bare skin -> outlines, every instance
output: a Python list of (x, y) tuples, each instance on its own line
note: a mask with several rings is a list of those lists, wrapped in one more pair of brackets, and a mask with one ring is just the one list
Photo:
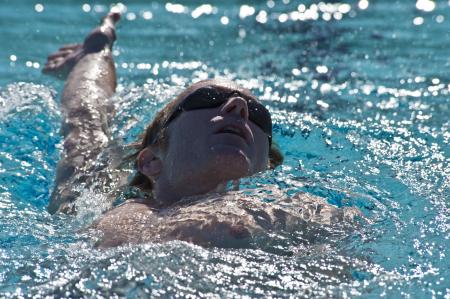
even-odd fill
[(355, 208), (347, 208), (339, 209), (329, 204), (322, 198), (306, 194), (299, 194), (291, 198), (287, 198), (280, 195), (279, 202), (283, 204), (263, 203), (258, 197), (248, 197), (244, 198), (232, 192), (211, 195), (187, 198), (172, 206), (165, 208), (155, 207), (143, 200), (130, 201), (110, 211), (90, 227), (103, 233), (96, 246), (104, 248), (126, 244), (136, 244), (150, 242), (162, 242), (174, 240), (181, 240), (207, 247), (211, 246), (225, 248), (256, 248), (269, 241), (271, 233), (282, 231), (287, 232), (303, 230), (305, 239), (313, 243), (319, 237), (325, 238), (332, 227), (348, 228), (354, 226), (358, 218), (362, 218), (361, 213)]
[[(44, 66), (43, 73), (65, 80), (74, 67), (80, 62), (80, 60), (88, 54), (94, 53), (98, 53), (107, 48), (111, 49), (116, 38), (115, 31), (115, 25), (120, 19), (120, 14), (116, 13), (111, 13), (104, 17), (100, 26), (95, 28), (89, 33), (82, 44), (71, 44), (63, 46), (59, 49), (59, 51), (48, 56), (46, 65)], [(115, 88), (115, 83), (109, 87)]]
[[(268, 169), (268, 137), (259, 127), (250, 121), (247, 103), (241, 96), (231, 96), (219, 107), (184, 112), (168, 126), (169, 136), (169, 148), (165, 150), (152, 145), (140, 152), (137, 162), (139, 171), (149, 178), (154, 184), (153, 200), (140, 199), (132, 200), (109, 211), (90, 227), (103, 233), (98, 247), (108, 247), (131, 243), (158, 242), (182, 240), (205, 246), (234, 247), (250, 247), (256, 239), (278, 230), (298, 230), (309, 226), (334, 225), (347, 222), (360, 213), (352, 209), (338, 209), (326, 203), (323, 199), (305, 194), (290, 198), (280, 196), (280, 200), (296, 208), (292, 210), (281, 206), (262, 202), (256, 198), (238, 198), (232, 192), (224, 193), (226, 183)], [(70, 45), (60, 48), (59, 52), (49, 56), (43, 72), (66, 80), (61, 102), (64, 118), (62, 133), (64, 137), (64, 152), (58, 165), (55, 186), (48, 209), (52, 213), (58, 212), (69, 213), (74, 212), (75, 201), (79, 194), (75, 187), (92, 185), (99, 179), (97, 165), (98, 156), (110, 146), (109, 121), (114, 112), (108, 99), (114, 94), (116, 83), (115, 71), (111, 51), (115, 36), (115, 24), (121, 17), (115, 13), (110, 13), (104, 19), (101, 25), (93, 30), (81, 45)], [(238, 89), (241, 93), (250, 93), (230, 81), (213, 80), (193, 85), (182, 93), (187, 95), (208, 84), (231, 91)], [(245, 131), (245, 142), (234, 134), (216, 133), (217, 129), (229, 125), (238, 127)], [(106, 186), (123, 185), (115, 180), (101, 183)]]
[(64, 138), (64, 149), (61, 160), (58, 164), (55, 184), (55, 188), (52, 193), (48, 210), (52, 213), (58, 212), (71, 213), (73, 209), (73, 204), (79, 193), (72, 187), (81, 184), (89, 184), (89, 178), (87, 174), (92, 173), (92, 169), (98, 156), (107, 146), (109, 142), (109, 119), (115, 114), (108, 99), (114, 94), (116, 86), (116, 75), (111, 50), (115, 37), (115, 23), (120, 19), (120, 15), (116, 13), (110, 13), (103, 20), (101, 25), (93, 30), (86, 38), (83, 44), (64, 46), (56, 53), (49, 56), (43, 72), (66, 80), (61, 100), (61, 104), (64, 120), (62, 127), (62, 134)]

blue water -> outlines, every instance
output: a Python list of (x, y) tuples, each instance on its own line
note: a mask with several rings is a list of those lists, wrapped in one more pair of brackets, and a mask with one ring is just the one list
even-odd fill
[(370, 220), (368, 224), (349, 232), (330, 229), (329, 234), (307, 244), (299, 242), (298, 234), (274, 235), (274, 244), (262, 249), (207, 249), (181, 242), (127, 246), (106, 250), (94, 250), (91, 236), (83, 230), (103, 209), (92, 204), (99, 196), (86, 191), (79, 201), (94, 209), (86, 209), (77, 216), (49, 215), (46, 208), (61, 149), (59, 99), (63, 83), (42, 75), (40, 71), (47, 55), (63, 44), (81, 40), (109, 8), (106, 1), (83, 5), (74, 1), (1, 1), (0, 8), (0, 297), (81, 297), (137, 296), (260, 297), (275, 296), (425, 298), (450, 298), (450, 208), (450, 149), (449, 92), (450, 4), (445, 1), (347, 1), (340, 3), (281, 1), (223, 1), (204, 6), (198, 1), (189, 1), (180, 6), (158, 2), (125, 3), (122, 8), (126, 11), (118, 29), (118, 39), (114, 53), (117, 65), (119, 85), (115, 101), (118, 113), (112, 129), (116, 140), (132, 143), (162, 104), (195, 80), (217, 76), (229, 77), (252, 89), (271, 110), (275, 124), (275, 138), (285, 153), (286, 163), (276, 170), (242, 182), (243, 187), (260, 186), (261, 182), (275, 184), (290, 194), (302, 191), (321, 196), (336, 206), (355, 206)]

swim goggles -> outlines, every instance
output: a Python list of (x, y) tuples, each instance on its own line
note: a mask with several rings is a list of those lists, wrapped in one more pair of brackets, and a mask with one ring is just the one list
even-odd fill
[(254, 98), (248, 95), (246, 95), (236, 90), (224, 92), (212, 86), (205, 86), (207, 87), (202, 87), (189, 94), (175, 109), (165, 123), (164, 128), (166, 126), (183, 112), (193, 110), (215, 108), (220, 106), (233, 96), (238, 96), (244, 99), (247, 103), (249, 115), (249, 120), (262, 129), (263, 132), (268, 135), (269, 141), (269, 145), (271, 145), (272, 133), (272, 122), (270, 112), (260, 103)]

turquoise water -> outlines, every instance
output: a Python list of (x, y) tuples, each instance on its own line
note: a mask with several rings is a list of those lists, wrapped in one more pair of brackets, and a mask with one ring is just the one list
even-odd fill
[[(287, 161), (283, 167), (242, 183), (243, 187), (267, 183), (276, 184), (289, 193), (303, 191), (322, 196), (334, 205), (358, 207), (371, 223), (350, 232), (336, 228), (310, 242), (301, 242), (301, 233), (274, 235), (274, 243), (260, 249), (207, 249), (181, 242), (123, 247), (101, 251), (93, 248), (92, 238), (82, 230), (102, 212), (101, 205), (81, 211), (78, 216), (51, 216), (45, 211), (61, 147), (59, 99), (63, 83), (42, 75), (40, 71), (47, 55), (63, 44), (81, 40), (109, 8), (106, 1), (88, 5), (72, 1), (1, 1), (0, 15), (0, 297), (70, 297), (149, 296), (241, 296), (262, 297), (273, 296), (427, 298), (450, 298), (450, 208), (449, 92), (450, 4), (445, 1), (348, 1), (340, 3), (281, 1), (228, 1), (206, 4), (199, 1), (187, 1), (183, 6), (158, 2), (122, 5), (126, 11), (118, 29), (118, 40), (114, 51), (120, 83), (115, 101), (118, 115), (113, 125), (114, 136), (125, 143), (133, 141), (151, 119), (157, 108), (195, 80), (217, 76), (229, 77), (252, 89), (272, 111), (275, 123), (275, 138), (282, 147)], [(100, 197), (87, 189), (79, 201), (87, 208)]]

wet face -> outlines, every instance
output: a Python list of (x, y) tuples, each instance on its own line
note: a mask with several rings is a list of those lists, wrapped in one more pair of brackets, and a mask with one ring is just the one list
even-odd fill
[[(185, 189), (189, 195), (200, 194), (214, 189), (217, 185), (234, 179), (238, 179), (266, 169), (268, 165), (269, 142), (268, 136), (259, 126), (249, 119), (249, 107), (245, 98), (253, 97), (248, 91), (239, 89), (231, 83), (214, 81), (197, 84), (188, 92), (192, 92), (205, 86), (211, 86), (229, 95), (223, 103), (218, 107), (202, 109), (195, 109), (181, 112), (168, 126), (168, 147), (161, 155), (162, 169), (160, 177), (175, 190)], [(238, 89), (239, 93), (232, 93)]]

